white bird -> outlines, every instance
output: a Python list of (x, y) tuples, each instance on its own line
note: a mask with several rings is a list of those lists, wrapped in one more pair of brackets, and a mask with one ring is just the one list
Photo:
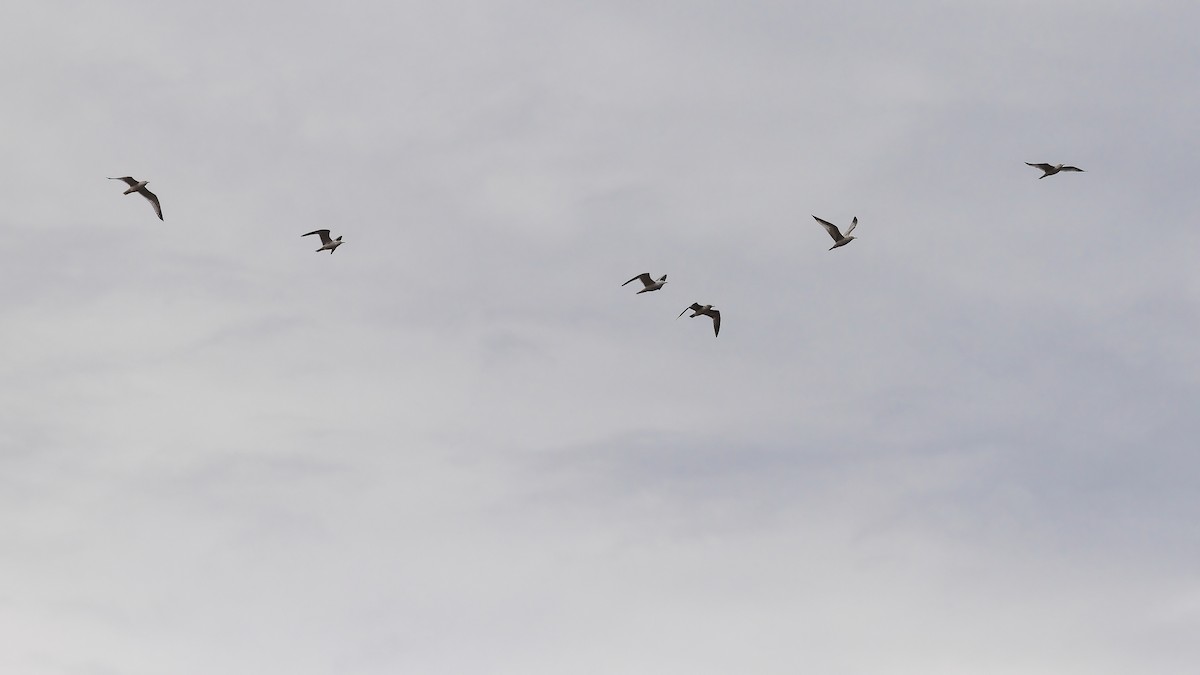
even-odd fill
[(1037, 168), (1043, 171), (1043, 175), (1038, 178), (1041, 179), (1059, 173), (1060, 171), (1073, 172), (1082, 172), (1085, 170), (1072, 166), (1068, 166), (1061, 164), (1053, 165), (1046, 163), (1030, 163), (1026, 162), (1027, 165)]
[(844, 234), (833, 224), (814, 215), (814, 219), (821, 224), (833, 239), (835, 243), (829, 250), (831, 250), (846, 245), (857, 237), (851, 236), (851, 232), (856, 228), (858, 221), (857, 217), (854, 217), (850, 226)]
[(658, 290), (664, 286), (667, 281), (667, 275), (664, 275), (656, 281), (652, 279), (649, 273), (643, 273), (622, 284), (622, 286), (626, 285), (636, 280), (640, 280), (644, 286), (643, 290), (638, 290), (637, 294), (654, 291)]
[(145, 188), (149, 181), (139, 181), (129, 176), (124, 177), (106, 177), (109, 179), (120, 180), (126, 183), (129, 187), (123, 194), (127, 195), (136, 192), (140, 194), (148, 200), (152, 205), (159, 219), (163, 220), (161, 205), (156, 195)]
[(319, 235), (323, 245), (316, 252), (325, 250), (329, 250), (331, 254), (335, 251), (337, 247), (344, 243), (342, 235), (335, 239), (330, 239), (330, 230), (326, 229), (322, 229), (307, 233), (301, 236), (309, 236), (315, 234)]
[(712, 318), (714, 329), (714, 336), (718, 336), (721, 323), (721, 315), (719, 311), (714, 309), (712, 305), (701, 305), (698, 303), (694, 303), (682, 311), (678, 318), (683, 316), (683, 314), (690, 310), (694, 312), (688, 318), (694, 318), (701, 315), (706, 315)]

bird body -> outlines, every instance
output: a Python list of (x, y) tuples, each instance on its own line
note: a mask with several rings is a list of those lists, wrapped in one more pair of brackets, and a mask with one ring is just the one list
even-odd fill
[(682, 311), (678, 318), (683, 316), (690, 309), (693, 313), (688, 318), (694, 318), (701, 315), (706, 315), (713, 319), (714, 333), (714, 337), (718, 336), (721, 323), (721, 313), (717, 310), (713, 309), (713, 305), (701, 305), (698, 303), (694, 303)]
[(343, 237), (340, 236), (335, 239), (330, 239), (330, 230), (326, 229), (322, 229), (307, 233), (301, 236), (309, 236), (315, 234), (319, 235), (322, 242), (322, 246), (314, 252), (320, 252), (328, 249), (331, 254), (343, 243)]
[(835, 242), (830, 250), (846, 245), (856, 238), (850, 234), (856, 227), (858, 222), (857, 217), (854, 217), (850, 226), (844, 235), (837, 226), (814, 215), (813, 217), (827, 232)]
[(1043, 171), (1043, 175), (1039, 176), (1039, 180), (1048, 176), (1054, 175), (1060, 172), (1082, 172), (1085, 170), (1072, 166), (1068, 166), (1060, 163), (1055, 165), (1044, 163), (1025, 163), (1029, 166), (1034, 167)]
[(140, 194), (150, 202), (160, 220), (163, 220), (161, 205), (156, 195), (147, 189), (148, 181), (140, 181), (129, 176), (124, 177), (108, 177), (108, 179), (116, 180), (120, 180), (126, 183), (130, 187), (122, 194), (127, 195), (136, 192)]
[(622, 286), (626, 285), (636, 280), (640, 280), (643, 284), (644, 288), (636, 293), (637, 294), (659, 290), (665, 285), (668, 275), (664, 275), (657, 280), (653, 280), (649, 273), (642, 273), (627, 281)]

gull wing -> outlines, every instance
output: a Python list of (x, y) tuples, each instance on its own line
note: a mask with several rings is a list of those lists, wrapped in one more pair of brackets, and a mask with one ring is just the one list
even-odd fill
[(161, 206), (159, 200), (156, 195), (144, 187), (137, 192), (147, 199), (152, 205), (156, 214), (160, 220), (164, 220), (163, 218)]
[(720, 311), (713, 309), (704, 312), (712, 318), (714, 327), (714, 337), (719, 336), (719, 331), (721, 323), (721, 315)]
[(653, 281), (649, 273), (643, 273), (636, 276), (623, 284), (621, 285), (623, 286), (636, 280), (640, 279), (644, 286), (650, 286), (653, 282)]
[(139, 181), (129, 176), (123, 177), (108, 177), (108, 179), (115, 180), (120, 180), (124, 182), (131, 187), (137, 184)]
[(301, 236), (309, 236), (315, 234), (319, 235), (323, 245), (331, 243), (330, 233), (330, 229), (322, 229), (310, 232)]
[(822, 225), (836, 243), (844, 238), (837, 226), (814, 215), (813, 217), (818, 223)]
[(1072, 166), (1063, 166), (1059, 171), (1078, 172), (1082, 172), (1085, 170)]
[(683, 316), (687, 311), (691, 310), (695, 312), (701, 309), (703, 307), (697, 303), (693, 303), (692, 305), (684, 309), (681, 313), (678, 318)]
[(1031, 163), (1025, 162), (1029, 166), (1034, 167), (1046, 172), (1053, 170), (1055, 166), (1045, 163)]
[(858, 223), (857, 217), (854, 217), (850, 226), (845, 233), (846, 237), (850, 235), (856, 227)]

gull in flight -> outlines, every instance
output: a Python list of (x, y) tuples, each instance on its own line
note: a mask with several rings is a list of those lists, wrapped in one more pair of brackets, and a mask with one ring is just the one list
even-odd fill
[(330, 229), (322, 229), (307, 233), (301, 236), (309, 236), (315, 234), (319, 235), (323, 245), (317, 251), (329, 250), (332, 255), (337, 247), (344, 243), (342, 235), (335, 239), (330, 239)]
[(814, 219), (821, 224), (833, 239), (835, 243), (829, 250), (831, 250), (846, 245), (856, 238), (850, 234), (857, 226), (858, 218), (854, 217), (850, 226), (844, 234), (833, 224), (814, 215)]
[(644, 286), (643, 290), (638, 290), (637, 294), (659, 290), (665, 285), (668, 275), (664, 275), (656, 281), (652, 279), (649, 273), (643, 273), (625, 282), (622, 286), (626, 285), (636, 280), (640, 280)]
[(1053, 165), (1046, 163), (1030, 163), (1026, 162), (1027, 165), (1040, 169), (1044, 174), (1038, 178), (1041, 179), (1053, 175), (1063, 171), (1068, 172), (1082, 172), (1085, 170), (1072, 166), (1066, 166), (1062, 164)]
[(683, 316), (683, 314), (690, 310), (694, 312), (688, 318), (694, 318), (701, 315), (706, 315), (712, 318), (714, 329), (714, 336), (718, 336), (721, 323), (721, 315), (719, 311), (714, 309), (712, 305), (701, 305), (698, 303), (694, 303), (682, 311), (678, 318)]
[(140, 194), (148, 200), (152, 205), (159, 219), (163, 220), (161, 205), (156, 195), (145, 188), (149, 181), (139, 181), (129, 176), (124, 177), (107, 177), (113, 180), (120, 180), (126, 183), (129, 187), (123, 194), (127, 195), (136, 192)]

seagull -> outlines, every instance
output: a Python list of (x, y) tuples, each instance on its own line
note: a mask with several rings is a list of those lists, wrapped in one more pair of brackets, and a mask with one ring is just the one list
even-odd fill
[(323, 246), (315, 251), (318, 252), (325, 250), (329, 250), (332, 255), (337, 247), (344, 243), (341, 235), (335, 240), (330, 238), (330, 229), (322, 229), (307, 233), (301, 236), (309, 236), (315, 234), (319, 235), (322, 242)]
[(1038, 178), (1041, 179), (1059, 173), (1060, 171), (1071, 172), (1082, 172), (1085, 170), (1072, 166), (1066, 166), (1062, 164), (1053, 165), (1045, 163), (1030, 163), (1026, 162), (1027, 165), (1037, 168), (1043, 171), (1043, 175)]
[(856, 238), (850, 234), (857, 227), (858, 218), (854, 217), (850, 226), (847, 230), (844, 235), (840, 231), (835, 225), (814, 215), (814, 219), (821, 224), (833, 239), (835, 243), (829, 250), (831, 250), (846, 245)]
[(145, 188), (149, 181), (139, 181), (129, 176), (125, 177), (106, 177), (109, 179), (116, 180), (120, 180), (126, 183), (129, 187), (123, 194), (127, 195), (136, 192), (140, 194), (148, 200), (152, 205), (159, 219), (163, 220), (161, 205), (156, 195)]
[(656, 281), (652, 279), (649, 273), (641, 273), (628, 281), (621, 285), (626, 285), (636, 280), (640, 280), (644, 286), (643, 290), (638, 290), (637, 294), (654, 291), (658, 290), (664, 286), (668, 275), (664, 275)]
[(714, 329), (714, 336), (718, 336), (721, 322), (721, 315), (719, 311), (714, 309), (712, 305), (701, 305), (698, 303), (694, 303), (680, 313), (680, 317), (689, 310), (694, 311), (688, 318), (694, 318), (700, 315), (706, 315), (712, 318)]

